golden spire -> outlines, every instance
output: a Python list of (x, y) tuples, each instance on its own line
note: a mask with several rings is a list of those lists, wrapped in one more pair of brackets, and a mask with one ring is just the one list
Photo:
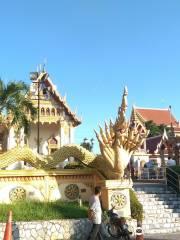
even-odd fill
[(126, 121), (125, 113), (127, 108), (127, 96), (128, 92), (125, 86), (121, 105), (118, 110), (118, 115), (114, 125), (111, 120), (109, 126), (105, 122), (105, 132), (100, 126), (100, 133), (95, 132), (99, 143), (101, 153), (105, 161), (109, 163), (110, 168), (108, 169), (108, 173), (112, 179), (112, 177), (116, 179), (123, 178), (124, 174), (124, 170), (129, 162), (131, 156), (133, 152), (139, 148), (143, 143), (149, 132), (145, 129), (139, 128), (139, 124), (134, 121), (130, 122), (131, 121)]

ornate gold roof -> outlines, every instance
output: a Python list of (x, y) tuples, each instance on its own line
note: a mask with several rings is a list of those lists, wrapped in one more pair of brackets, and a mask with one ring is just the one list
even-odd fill
[[(46, 72), (44, 72), (40, 73), (37, 73), (37, 77), (38, 75), (40, 76), (36, 79), (33, 79), (33, 82), (31, 86), (31, 90), (30, 94), (31, 98), (35, 105), (36, 107), (38, 104), (38, 95), (37, 93), (38, 81), (41, 81), (41, 75), (42, 73), (42, 77), (44, 77), (43, 74), (45, 75), (46, 73), (46, 77), (43, 79), (43, 83), (41, 83), (40, 92), (40, 107), (45, 106), (53, 107), (52, 102), (53, 102), (68, 115), (73, 124), (73, 126), (79, 126), (77, 125), (81, 124), (81, 120), (76, 116), (75, 112), (72, 112), (66, 101), (66, 99), (61, 97), (61, 96), (57, 90), (56, 86), (53, 84), (49, 76)], [(61, 118), (57, 116), (51, 116), (51, 114), (48, 116), (40, 116), (40, 121), (45, 122), (49, 121), (52, 122), (57, 122)], [(49, 93), (52, 98), (51, 99), (47, 97), (46, 99), (46, 97)], [(45, 94), (43, 94), (44, 88), (47, 93)], [(36, 95), (33, 95), (32, 89), (35, 93), (36, 90)]]

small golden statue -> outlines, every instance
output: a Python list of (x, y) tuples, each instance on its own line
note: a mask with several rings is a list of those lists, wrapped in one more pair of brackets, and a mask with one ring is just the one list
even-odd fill
[(125, 87), (123, 96), (121, 106), (118, 111), (118, 116), (114, 124), (110, 120), (109, 127), (105, 121), (105, 132), (100, 126), (100, 132), (99, 134), (95, 131), (99, 144), (101, 153), (105, 161), (109, 163), (106, 175), (110, 179), (122, 179), (124, 176), (124, 171), (128, 164), (130, 160), (130, 158), (134, 151), (138, 149), (143, 143), (149, 132), (143, 126), (139, 125), (134, 122), (126, 121), (125, 113), (127, 108), (127, 96), (128, 92), (126, 87)]

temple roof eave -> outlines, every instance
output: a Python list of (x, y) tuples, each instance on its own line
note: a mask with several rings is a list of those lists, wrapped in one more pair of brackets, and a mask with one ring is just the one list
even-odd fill
[[(44, 80), (44, 83), (49, 92), (51, 92), (53, 98), (57, 104), (61, 106), (60, 108), (64, 108), (63, 109), (65, 113), (69, 118), (69, 120), (73, 123), (71, 124), (75, 127), (81, 124), (83, 120), (77, 117), (75, 112), (71, 111), (71, 110), (67, 103), (65, 98), (62, 98), (58, 91), (57, 91), (56, 87), (51, 80), (49, 76)], [(46, 106), (50, 104), (50, 102), (46, 100), (41, 99), (41, 108), (43, 104), (44, 105)], [(38, 103), (38, 99), (36, 98), (32, 98), (34, 96), (31, 96), (31, 100), (32, 100), (35, 106), (37, 107)], [(55, 122), (57, 121), (53, 119), (52, 121)], [(34, 81), (33, 81), (34, 83), (36, 82)], [(47, 120), (45, 121), (46, 123), (47, 121)], [(42, 121), (44, 122), (44, 120)]]
[(169, 109), (151, 108), (147, 108), (137, 107), (137, 106), (133, 108), (134, 112), (140, 117), (141, 115), (142, 120), (147, 121), (151, 120), (156, 124), (158, 125), (163, 124), (169, 126), (170, 126), (172, 122), (174, 128), (178, 126), (178, 122), (175, 118), (174, 116)]
[(82, 120), (77, 117), (75, 113), (70, 110), (70, 108), (67, 103), (60, 95), (56, 89), (56, 88), (49, 77), (46, 80), (46, 85), (47, 83), (50, 88), (51, 86), (51, 90), (54, 96), (58, 102), (64, 106), (65, 110), (67, 113), (72, 119), (74, 123), (74, 126), (77, 126), (81, 124), (82, 122)]

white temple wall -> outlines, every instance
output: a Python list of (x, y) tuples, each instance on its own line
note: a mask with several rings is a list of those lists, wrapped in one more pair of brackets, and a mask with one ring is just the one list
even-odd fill
[(59, 130), (59, 135), (61, 140), (60, 141), (60, 145), (61, 147), (69, 142), (68, 140), (67, 142), (67, 140), (63, 126), (61, 126)]
[(9, 130), (9, 132), (7, 140), (7, 150), (9, 150), (15, 147), (16, 145), (16, 141), (15, 136), (14, 129), (12, 126)]
[(61, 148), (64, 144), (63, 145), (64, 140), (63, 142), (64, 135), (64, 131), (61, 126), (59, 130), (60, 142), (60, 146)]
[(65, 170), (61, 171), (57, 170), (46, 170), (48, 171), (40, 170), (33, 170), (33, 174), (27, 170), (18, 170), (14, 173), (11, 171), (6, 171), (6, 175), (2, 174), (3, 170), (0, 170), (0, 203), (10, 203), (14, 201), (19, 200), (20, 194), (17, 194), (19, 190), (24, 193), (23, 198), (25, 200), (38, 200), (43, 202), (60, 200), (67, 201), (77, 201), (80, 195), (83, 201), (88, 201), (89, 198), (96, 183), (96, 181), (100, 180), (100, 176), (92, 170), (90, 171), (85, 169), (81, 170), (74, 169), (72, 170)]
[[(60, 140), (59, 131), (59, 127), (58, 125), (53, 123), (51, 124), (49, 124), (45, 123), (44, 125), (40, 124), (40, 154), (47, 155), (48, 155), (48, 141), (51, 137), (55, 137), (57, 140), (59, 145)], [(28, 140), (29, 144), (29, 146), (32, 150), (37, 152), (37, 124), (31, 126), (31, 131), (30, 136)]]
[(72, 127), (70, 127), (70, 141), (69, 139), (70, 143), (74, 143), (74, 128)]
[(20, 147), (23, 147), (24, 145), (24, 140), (25, 136), (24, 132), (24, 128), (21, 128), (20, 133)]

